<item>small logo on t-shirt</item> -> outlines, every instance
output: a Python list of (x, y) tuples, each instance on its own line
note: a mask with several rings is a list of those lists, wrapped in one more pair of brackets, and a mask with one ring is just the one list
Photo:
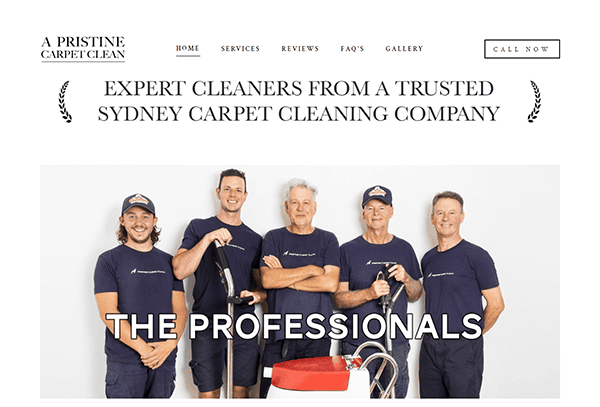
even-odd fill
[(370, 260), (368, 261), (367, 261), (366, 265), (384, 265), (389, 264), (394, 265), (398, 263), (395, 261), (374, 261)]
[(452, 272), (447, 272), (443, 273), (436, 273), (438, 274), (429, 273), (426, 278), (435, 277), (447, 276), (454, 275), (454, 273)]
[(291, 256), (308, 257), (316, 256), (316, 253), (295, 253), (287, 251), (286, 251), (281, 255), (283, 256), (287, 256), (287, 255)]
[(134, 268), (131, 272), (131, 274), (163, 274), (166, 272), (162, 270), (155, 270), (149, 271), (137, 270), (137, 268)]
[(245, 251), (245, 248), (230, 243), (226, 246), (231, 247), (232, 247)]

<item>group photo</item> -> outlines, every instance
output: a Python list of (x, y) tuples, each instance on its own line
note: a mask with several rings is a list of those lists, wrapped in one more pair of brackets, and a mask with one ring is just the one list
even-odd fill
[[(489, 165), (357, 166), (229, 165), (131, 165), (41, 166), (41, 259), (40, 288), (41, 398), (53, 399), (126, 398), (349, 398), (558, 398), (560, 385), (560, 308), (559, 293), (560, 211), (560, 166)], [(342, 364), (339, 375), (350, 381), (340, 388), (329, 373), (317, 376), (321, 365)], [(305, 368), (310, 379), (294, 377)]]

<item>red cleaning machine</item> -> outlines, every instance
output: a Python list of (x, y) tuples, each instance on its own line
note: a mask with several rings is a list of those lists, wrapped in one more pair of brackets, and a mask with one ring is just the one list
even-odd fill
[[(368, 341), (360, 345), (353, 355), (333, 356), (294, 360), (275, 364), (272, 369), (271, 376), (271, 386), (268, 393), (267, 398), (339, 398), (368, 399), (376, 386), (380, 393), (380, 398), (395, 398), (394, 386), (398, 377), (398, 366), (392, 355), (391, 322), (391, 315), (395, 304), (404, 288), (402, 283), (394, 294), (380, 297), (380, 302), (385, 316), (386, 328), (385, 339), (386, 347), (375, 341)], [(391, 365), (393, 372), (389, 385), (384, 389), (380, 381), (381, 376), (388, 361)], [(380, 367), (371, 383), (367, 366), (376, 359), (383, 359)], [(381, 352), (374, 353), (363, 362), (359, 354), (365, 347), (377, 347)], [(378, 274), (377, 278), (386, 280), (389, 276), (389, 269), (394, 265), (387, 265), (383, 271)]]

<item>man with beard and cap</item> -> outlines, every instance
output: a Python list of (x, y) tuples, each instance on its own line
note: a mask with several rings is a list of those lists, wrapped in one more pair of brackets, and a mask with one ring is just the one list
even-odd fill
[[(119, 221), (118, 239), (122, 244), (100, 255), (97, 262), (94, 277), (94, 288), (101, 319), (107, 326), (105, 338), (105, 352), (107, 356), (106, 392), (107, 398), (169, 398), (175, 389), (175, 362), (178, 342), (184, 330), (187, 313), (182, 282), (174, 277), (171, 265), (172, 256), (155, 247), (160, 232), (156, 227), (158, 220), (153, 202), (144, 195), (134, 194), (124, 200)], [(164, 324), (166, 336), (162, 331), (160, 320), (165, 317)]]

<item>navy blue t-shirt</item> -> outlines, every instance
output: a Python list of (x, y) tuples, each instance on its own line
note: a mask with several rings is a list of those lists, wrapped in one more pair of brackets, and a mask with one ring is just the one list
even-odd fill
[[(482, 317), (478, 324), (483, 329), (484, 325), (483, 314), (482, 295), (481, 291), (497, 287), (499, 283), (494, 263), (490, 255), (483, 249), (467, 241), (463, 240), (455, 246), (443, 252), (438, 252), (437, 246), (426, 253), (421, 262), (424, 278), (423, 284), (426, 294), (426, 312), (432, 316), (438, 335), (442, 336), (442, 314), (448, 314), (448, 333), (460, 333), (464, 331), (474, 333), (473, 329), (465, 329), (463, 318), (466, 314), (474, 313)], [(470, 321), (474, 324), (475, 320)]]
[[(94, 293), (116, 292), (118, 296), (118, 311), (129, 316), (128, 320), (131, 324), (131, 315), (136, 314), (138, 324), (148, 322), (148, 315), (153, 313), (153, 339), (148, 339), (148, 330), (140, 328), (137, 332), (138, 336), (147, 342), (155, 342), (162, 341), (159, 337), (159, 314), (172, 314), (172, 301), (173, 291), (184, 291), (183, 283), (175, 278), (172, 269), (171, 262), (172, 256), (154, 247), (148, 252), (141, 252), (124, 245), (120, 245), (115, 248), (102, 253), (97, 260), (94, 276)], [(140, 363), (140, 355), (134, 350), (115, 338), (107, 327), (106, 334), (105, 351), (109, 359), (124, 363)], [(174, 363), (177, 352), (173, 350), (165, 362)], [(170, 318), (166, 322), (173, 322)]]
[[(284, 269), (291, 269), (309, 265), (323, 267), (327, 265), (340, 267), (340, 253), (338, 241), (333, 233), (316, 228), (311, 234), (305, 235), (293, 234), (284, 227), (268, 232), (264, 239), (260, 267), (267, 267), (262, 257), (273, 255), (278, 258)], [(314, 313), (318, 313), (324, 317), (325, 321), (315, 323), (324, 327), (327, 335), (330, 329), (328, 321), (333, 312), (332, 293), (324, 292), (314, 292), (298, 291), (287, 287), (280, 289), (267, 289), (267, 300), (269, 313), (282, 315), (282, 319), (288, 314), (302, 314), (302, 322), (293, 320), (300, 323), (301, 327), (292, 329), (292, 333), (305, 333), (309, 330), (317, 335), (318, 332), (308, 327), (305, 322), (307, 316)], [(282, 322), (280, 330), (271, 333), (268, 341), (272, 342), (285, 339), (285, 334)], [(277, 325), (274, 321), (271, 325)]]
[[(366, 289), (375, 281), (378, 273), (384, 269), (386, 264), (401, 264), (412, 279), (417, 280), (422, 277), (417, 258), (411, 245), (404, 240), (394, 236), (392, 240), (385, 244), (371, 244), (360, 236), (346, 243), (341, 246), (341, 261), (340, 282), (348, 282), (350, 291)], [(343, 310), (344, 314), (348, 317), (346, 324), (351, 332), (344, 340), (357, 346), (370, 339), (366, 337), (362, 329), (362, 322), (365, 317), (374, 313), (384, 315), (378, 299), (374, 299), (354, 308)], [(403, 291), (396, 302), (393, 313), (398, 315), (406, 326), (407, 300), (406, 292)], [(374, 334), (380, 331), (380, 324), (375, 320), (371, 320), (368, 325), (369, 331)], [(400, 287), (400, 283), (393, 278), (386, 281), (390, 284), (390, 294), (394, 293)], [(395, 346), (408, 341), (398, 329), (393, 344)], [(352, 314), (357, 314), (359, 318), (358, 332), (352, 332)], [(385, 335), (377, 341), (385, 345)], [(358, 338), (354, 339), (357, 334)]]
[[(256, 233), (243, 223), (238, 226), (229, 225), (221, 221), (216, 216), (204, 220), (200, 219), (195, 219), (191, 221), (185, 231), (182, 243), (180, 248), (190, 250), (208, 233), (221, 228), (227, 228), (233, 237), (229, 244), (224, 247), (234, 283), (235, 294), (239, 295), (241, 291), (246, 290), (251, 291), (257, 287), (253, 277), (253, 269), (258, 269), (262, 240), (261, 236)], [(217, 264), (218, 256), (214, 243), (207, 248), (195, 273), (195, 284), (193, 294), (194, 298), (193, 313), (200, 313), (205, 315), (209, 318), (210, 326), (212, 326), (212, 314), (227, 314), (227, 296), (224, 285), (222, 282)], [(241, 304), (234, 307), (235, 318), (244, 313), (254, 313), (254, 305)]]

